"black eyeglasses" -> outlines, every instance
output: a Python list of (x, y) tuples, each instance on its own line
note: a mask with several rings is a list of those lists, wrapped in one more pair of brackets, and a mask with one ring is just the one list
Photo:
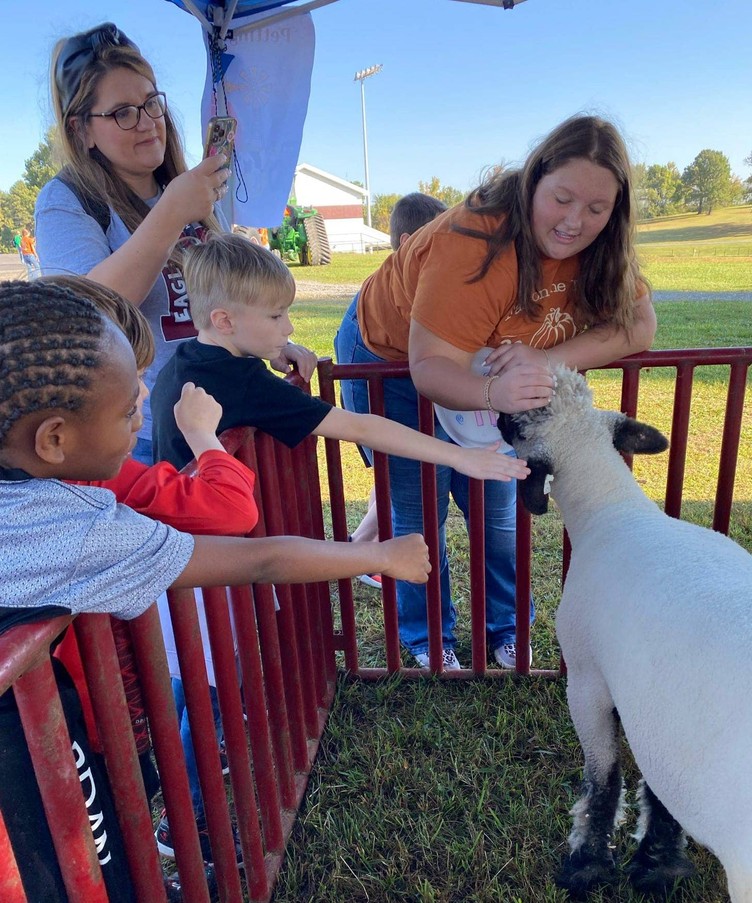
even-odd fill
[(131, 130), (137, 127), (140, 121), (142, 110), (153, 120), (157, 120), (165, 116), (167, 103), (165, 94), (160, 92), (150, 96), (142, 105), (126, 105), (107, 113), (89, 113), (87, 117), (112, 118), (121, 130)]

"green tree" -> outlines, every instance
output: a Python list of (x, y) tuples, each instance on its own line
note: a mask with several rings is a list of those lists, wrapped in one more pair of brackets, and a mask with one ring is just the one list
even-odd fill
[(650, 217), (666, 215), (675, 211), (682, 201), (683, 189), (682, 177), (677, 167), (672, 161), (665, 165), (655, 164), (647, 168), (642, 182), (645, 204), (645, 214)]
[[(742, 183), (743, 189), (743, 201), (747, 203), (752, 203), (752, 174)], [(744, 161), (746, 165), (752, 167), (752, 152)]]
[(54, 176), (58, 168), (53, 161), (54, 127), (47, 131), (45, 139), (25, 162), (25, 169), (23, 177), (13, 184), (8, 192), (0, 192), (0, 246), (4, 252), (13, 250), (13, 235), (15, 231), (25, 227), (33, 229), (34, 207), (39, 190)]
[(455, 206), (464, 200), (465, 194), (452, 186), (442, 185), (438, 177), (433, 176), (429, 182), (419, 182), (418, 186), (418, 190), (423, 193), (441, 200), (448, 207)]
[(735, 205), (745, 203), (748, 187), (746, 183), (736, 176), (732, 176), (730, 180), (728, 195), (726, 203), (730, 205)]
[(371, 212), (373, 228), (389, 234), (389, 222), (391, 213), (394, 206), (401, 196), (398, 194), (378, 194), (373, 197)]
[(4, 225), (8, 225), (13, 229), (29, 228), (33, 227), (34, 213), (34, 207), (38, 191), (29, 187), (21, 180), (17, 180), (3, 197), (2, 209), (4, 220)]
[(54, 155), (55, 127), (53, 126), (48, 131), (44, 140), (30, 158), (25, 161), (25, 172), (22, 180), (31, 188), (40, 189), (55, 175), (59, 168), (54, 161)]
[(722, 152), (704, 148), (684, 171), (682, 176), (687, 204), (691, 207), (696, 207), (698, 214), (705, 213), (709, 214), (715, 206), (721, 205), (729, 202), (731, 193), (731, 172), (729, 160)]

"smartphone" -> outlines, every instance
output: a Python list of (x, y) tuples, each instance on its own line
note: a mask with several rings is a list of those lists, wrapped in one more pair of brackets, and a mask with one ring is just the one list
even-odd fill
[(230, 168), (232, 164), (235, 138), (237, 127), (237, 120), (233, 117), (218, 117), (210, 118), (207, 128), (207, 133), (204, 151), (204, 158), (223, 154), (228, 160), (223, 168)]

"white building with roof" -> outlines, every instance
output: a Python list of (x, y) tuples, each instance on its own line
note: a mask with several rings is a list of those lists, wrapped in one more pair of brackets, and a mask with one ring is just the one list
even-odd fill
[(331, 251), (367, 253), (375, 249), (390, 248), (390, 238), (388, 234), (367, 226), (363, 219), (363, 209), (367, 196), (366, 189), (306, 163), (301, 163), (296, 167), (291, 194), (291, 199), (299, 206), (314, 207), (323, 217)]

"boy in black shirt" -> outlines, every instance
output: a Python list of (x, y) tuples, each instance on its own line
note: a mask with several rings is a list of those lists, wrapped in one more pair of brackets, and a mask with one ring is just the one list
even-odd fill
[(448, 466), (475, 479), (523, 479), (529, 472), (525, 462), (488, 449), (465, 448), (432, 438), (384, 417), (347, 411), (310, 396), (270, 372), (263, 361), (276, 359), (294, 331), (288, 314), (295, 295), (295, 283), (286, 265), (269, 251), (236, 234), (224, 234), (187, 249), (183, 271), (191, 300), (191, 312), (199, 336), (181, 344), (157, 377), (151, 400), (155, 460), (168, 460), (180, 469), (193, 457), (176, 424), (173, 409), (186, 382), (192, 382), (208, 391), (224, 408), (217, 432), (237, 426), (255, 426), (292, 448), (310, 434), (350, 441), (382, 452)]

